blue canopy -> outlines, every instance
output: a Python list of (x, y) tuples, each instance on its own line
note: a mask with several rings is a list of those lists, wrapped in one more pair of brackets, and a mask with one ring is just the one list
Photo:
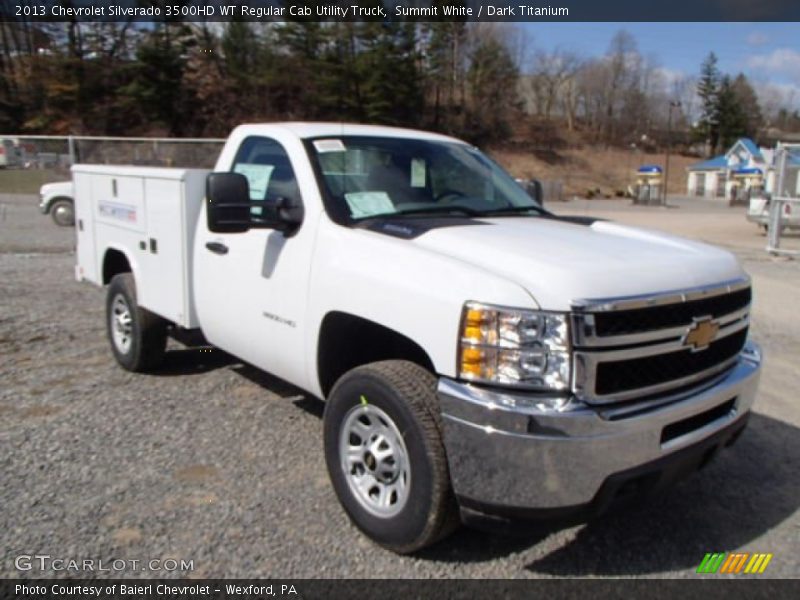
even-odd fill
[(647, 174), (662, 173), (662, 168), (657, 165), (643, 165), (638, 168), (637, 172), (640, 173)]

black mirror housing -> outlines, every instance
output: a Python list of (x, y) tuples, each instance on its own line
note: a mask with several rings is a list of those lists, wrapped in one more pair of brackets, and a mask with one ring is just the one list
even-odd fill
[(544, 201), (543, 194), (543, 190), (542, 185), (540, 180), (536, 179), (530, 179), (526, 184), (525, 188), (529, 195), (539, 206), (543, 206)]
[[(209, 173), (206, 180), (207, 226), (210, 231), (216, 233), (242, 233), (254, 228), (276, 229), (289, 236), (298, 229), (303, 220), (304, 210), (302, 204), (285, 197), (276, 198), (275, 203), (251, 202), (248, 181), (244, 175), (232, 172)], [(260, 211), (254, 214), (254, 207), (259, 207)]]
[(230, 172), (218, 172), (208, 174), (206, 181), (206, 192), (207, 226), (210, 231), (216, 233), (240, 233), (248, 231), (251, 226), (251, 203), (249, 195), (249, 186), (247, 178), (242, 174)]
[(278, 222), (283, 225), (283, 231), (290, 231), (297, 228), (303, 221), (304, 211), (302, 206), (288, 198), (280, 197), (276, 204)]

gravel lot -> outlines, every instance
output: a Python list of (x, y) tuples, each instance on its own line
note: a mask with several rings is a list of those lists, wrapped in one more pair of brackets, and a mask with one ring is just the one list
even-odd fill
[[(38, 214), (35, 197), (0, 194), (0, 465), (0, 546), (4, 551), (0, 577), (43, 575), (38, 570), (22, 574), (14, 569), (14, 556), (39, 553), (74, 559), (193, 559), (194, 571), (174, 575), (245, 577), (460, 577), (493, 578), (569, 576), (691, 577), (705, 552), (738, 550), (775, 553), (767, 574), (778, 578), (800, 574), (800, 476), (800, 408), (796, 394), (800, 386), (800, 323), (793, 304), (800, 298), (800, 262), (767, 257), (755, 226), (744, 222), (743, 211), (708, 203), (671, 209), (635, 208), (614, 200), (556, 206), (556, 211), (599, 215), (685, 234), (726, 246), (738, 254), (755, 281), (754, 337), (764, 345), (767, 360), (755, 413), (743, 438), (704, 471), (650, 504), (582, 526), (537, 536), (506, 538), (465, 530), (415, 557), (398, 557), (371, 544), (349, 524), (329, 485), (321, 450), (321, 403), (287, 384), (244, 365), (221, 352), (175, 348), (162, 372), (148, 376), (128, 374), (115, 365), (105, 339), (102, 290), (73, 281), (73, 234)], [(120, 575), (144, 577), (162, 575), (132, 569)]]

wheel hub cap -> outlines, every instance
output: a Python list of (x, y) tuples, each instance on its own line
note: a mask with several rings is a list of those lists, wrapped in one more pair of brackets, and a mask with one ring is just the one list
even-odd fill
[(127, 302), (122, 294), (115, 296), (112, 305), (112, 309), (110, 317), (110, 323), (113, 341), (119, 352), (126, 354), (130, 349), (132, 338), (132, 318), (130, 309)]
[(341, 466), (350, 490), (361, 506), (374, 515), (385, 518), (393, 516), (400, 512), (407, 502), (411, 475), (407, 450), (402, 436), (393, 420), (379, 407), (369, 404), (362, 404), (352, 408), (345, 416), (339, 444)]
[(57, 207), (55, 212), (57, 220), (62, 223), (67, 223), (72, 220), (72, 210), (68, 207), (62, 205)]

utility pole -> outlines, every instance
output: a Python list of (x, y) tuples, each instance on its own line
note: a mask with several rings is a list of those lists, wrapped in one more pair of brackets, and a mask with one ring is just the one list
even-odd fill
[(670, 101), (669, 104), (668, 118), (667, 141), (665, 165), (663, 191), (662, 204), (666, 205), (667, 200), (668, 180), (669, 175), (670, 155), (672, 140), (672, 114), (673, 108), (679, 108), (682, 106), (680, 101)]

